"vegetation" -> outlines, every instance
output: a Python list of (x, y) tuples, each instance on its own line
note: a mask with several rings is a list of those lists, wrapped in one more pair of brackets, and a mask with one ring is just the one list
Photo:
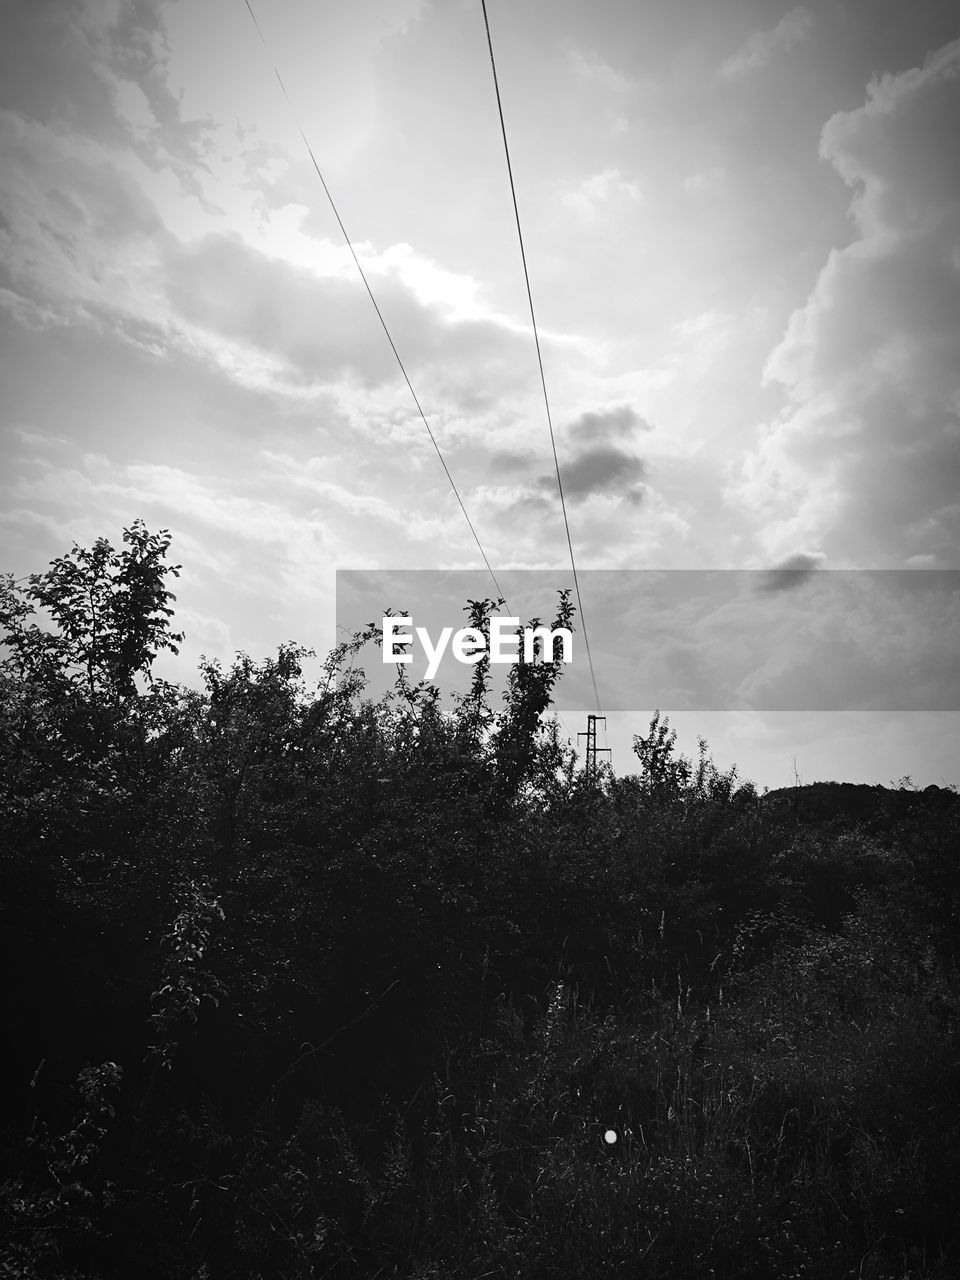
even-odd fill
[[(683, 760), (666, 720), (636, 738), (637, 775), (585, 774), (544, 717), (561, 667), (547, 659), (515, 669), (502, 707), (491, 707), (482, 662), (469, 696), (445, 710), (434, 688), (403, 683), (379, 703), (364, 698), (359, 636), (330, 655), (317, 691), (304, 685), (305, 650), (286, 644), (268, 661), (203, 662), (198, 690), (150, 678), (155, 654), (173, 647), (168, 533), (150, 534), (138, 521), (117, 552), (103, 539), (2, 590), (0, 888), (5, 955), (0, 1277), (276, 1278), (433, 1277), (835, 1278), (945, 1280), (960, 1270), (956, 1187), (960, 1186), (960, 884), (957, 797), (874, 788), (853, 803), (826, 788), (763, 796), (709, 759)], [(494, 601), (469, 602), (471, 625), (485, 625)]]

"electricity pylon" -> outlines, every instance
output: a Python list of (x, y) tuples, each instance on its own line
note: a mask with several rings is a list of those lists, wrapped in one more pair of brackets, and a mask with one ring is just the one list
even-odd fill
[(586, 737), (587, 741), (586, 750), (586, 770), (589, 775), (595, 773), (597, 768), (597, 754), (611, 754), (611, 748), (598, 748), (596, 744), (596, 725), (598, 721), (606, 722), (606, 717), (588, 713), (588, 726), (586, 732), (578, 732), (578, 739)]

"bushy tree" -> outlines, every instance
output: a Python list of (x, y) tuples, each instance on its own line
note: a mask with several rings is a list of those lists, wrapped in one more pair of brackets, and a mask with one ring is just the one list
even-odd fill
[[(715, 766), (702, 740), (697, 761), (684, 759), (665, 716), (636, 738), (637, 775), (584, 771), (560, 741), (548, 708), (563, 668), (553, 653), (512, 668), (502, 704), (491, 706), (488, 664), (477, 663), (470, 691), (446, 709), (436, 687), (403, 678), (378, 702), (367, 697), (360, 661), (375, 625), (333, 650), (314, 689), (303, 679), (308, 650), (287, 643), (266, 659), (203, 660), (195, 686), (153, 679), (153, 658), (181, 643), (172, 626), (168, 535), (133, 524), (117, 552), (103, 539), (2, 590), (0, 892), (7, 971), (0, 1017), (13, 1027), (0, 1120), (0, 1273), (14, 1277), (340, 1277), (611, 1275), (767, 1280), (768, 1275), (947, 1280), (960, 1233), (948, 1192), (957, 1181), (956, 797), (879, 789), (845, 814), (840, 794), (810, 820)], [(485, 632), (497, 600), (468, 601), (469, 624)], [(570, 598), (561, 592), (553, 628), (573, 624)]]
[[(166, 529), (152, 535), (139, 519), (123, 531), (124, 548), (116, 549), (103, 537), (87, 550), (75, 544), (70, 552), (54, 561), (44, 574), (31, 574), (23, 585), (7, 575), (0, 600), (0, 624), (7, 653), (3, 661), (3, 671), (60, 694), (73, 690), (90, 702), (114, 704), (135, 695), (137, 675), (149, 680), (153, 661), (162, 648), (176, 653), (184, 635), (171, 631), (173, 593), (166, 588), (166, 577), (178, 577), (180, 566), (163, 564), (172, 537)], [(43, 627), (33, 620), (41, 609), (54, 628)]]

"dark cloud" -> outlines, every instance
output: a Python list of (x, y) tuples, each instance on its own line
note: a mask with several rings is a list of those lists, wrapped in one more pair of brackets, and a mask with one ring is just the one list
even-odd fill
[[(3, 151), (5, 178), (12, 185), (8, 221), (14, 229), (27, 233), (36, 229), (32, 224), (41, 223), (81, 245), (94, 238), (115, 246), (117, 240), (138, 236), (156, 236), (162, 232), (162, 223), (154, 205), (132, 177), (98, 151), (12, 112), (0, 111), (0, 145)], [(27, 225), (16, 228), (17, 217)]]
[[(574, 501), (582, 501), (594, 494), (635, 502), (641, 501), (647, 470), (645, 462), (614, 441), (630, 438), (636, 431), (653, 429), (628, 405), (609, 410), (584, 413), (567, 428), (567, 436), (580, 445), (570, 457), (560, 448), (560, 466), (564, 495)], [(542, 454), (501, 449), (492, 452), (486, 460), (490, 473), (503, 479), (531, 483), (540, 493), (556, 494), (557, 485), (555, 473), (542, 474)]]
[(624, 405), (609, 410), (589, 411), (581, 415), (570, 424), (567, 430), (569, 437), (576, 441), (591, 444), (604, 440), (629, 438), (636, 432), (654, 430), (653, 426), (645, 420), (629, 406)]
[[(169, 89), (164, 5), (161, 0), (126, 0), (113, 12), (110, 5), (79, 0), (16, 0), (4, 6), (3, 39), (0, 44), (0, 105), (36, 121), (62, 128), (65, 124), (73, 135), (94, 138), (106, 145), (131, 147), (145, 162), (156, 168), (172, 167), (187, 189), (200, 196), (193, 170), (202, 161), (204, 149), (214, 145), (211, 132), (212, 120), (185, 120), (179, 98)], [(151, 130), (139, 135), (120, 110), (116, 90), (119, 78), (138, 85), (154, 117)]]
[(3, 5), (3, 38), (0, 43), (0, 105), (42, 122), (79, 124), (84, 131), (110, 142), (125, 141), (125, 132), (118, 118), (109, 88), (98, 72), (88, 39), (80, 23), (84, 7), (75, 0), (33, 0)]
[[(574, 501), (581, 501), (593, 494), (612, 496), (630, 502), (640, 502), (647, 472), (646, 463), (614, 441), (629, 439), (637, 432), (654, 429), (629, 406), (621, 406), (614, 409), (583, 413), (566, 428), (566, 436), (580, 446), (570, 458), (560, 449), (561, 477), (565, 496)], [(495, 476), (523, 482), (529, 477), (541, 493), (556, 494), (556, 474), (542, 475), (542, 455), (505, 450), (491, 452), (487, 460), (489, 471)]]
[(778, 565), (763, 573), (760, 581), (759, 590), (766, 593), (783, 591), (795, 588), (808, 579), (820, 566), (823, 559), (822, 555), (799, 552), (788, 557)]
[[(646, 475), (646, 466), (642, 460), (612, 445), (603, 445), (580, 452), (572, 461), (561, 462), (561, 474), (565, 496), (575, 501), (581, 501), (594, 494), (616, 497), (635, 502), (641, 499), (642, 483)], [(539, 482), (543, 489), (556, 488), (555, 477), (546, 477)]]

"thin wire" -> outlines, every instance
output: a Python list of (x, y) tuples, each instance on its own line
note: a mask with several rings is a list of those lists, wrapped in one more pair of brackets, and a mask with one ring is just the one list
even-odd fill
[(500, 597), (504, 595), (466, 507), (411, 382), (405, 367), (342, 219), (276, 64), (251, 4), (251, 0), (244, 1), (281, 90), (291, 110), (300, 135), (357, 269), (417, 410), (421, 418), (488, 572)]
[[(508, 611), (512, 611), (484, 549), (410, 380), (402, 360), (327, 184), (285, 84), (271, 52), (250, 0), (243, 0), (247, 9), (282, 93), (290, 108), (299, 133), (337, 222), (400, 370), (476, 544), (499, 597)], [(569, 728), (558, 710), (557, 714), (571, 741)], [(579, 605), (580, 597), (574, 568), (574, 577)], [(584, 626), (585, 645), (589, 658), (589, 648), (586, 642), (586, 631)], [(593, 675), (592, 659), (589, 664)], [(596, 683), (594, 679), (594, 691), (596, 695)]]
[(547, 390), (541, 349), (527, 264), (525, 250), (498, 78), (487, 11), (486, 0), (481, 0), (505, 155), (530, 314), (536, 348), (537, 358), (562, 512), (575, 591), (597, 711), (601, 710), (600, 701), (588, 635), (564, 494), (551, 412)]

